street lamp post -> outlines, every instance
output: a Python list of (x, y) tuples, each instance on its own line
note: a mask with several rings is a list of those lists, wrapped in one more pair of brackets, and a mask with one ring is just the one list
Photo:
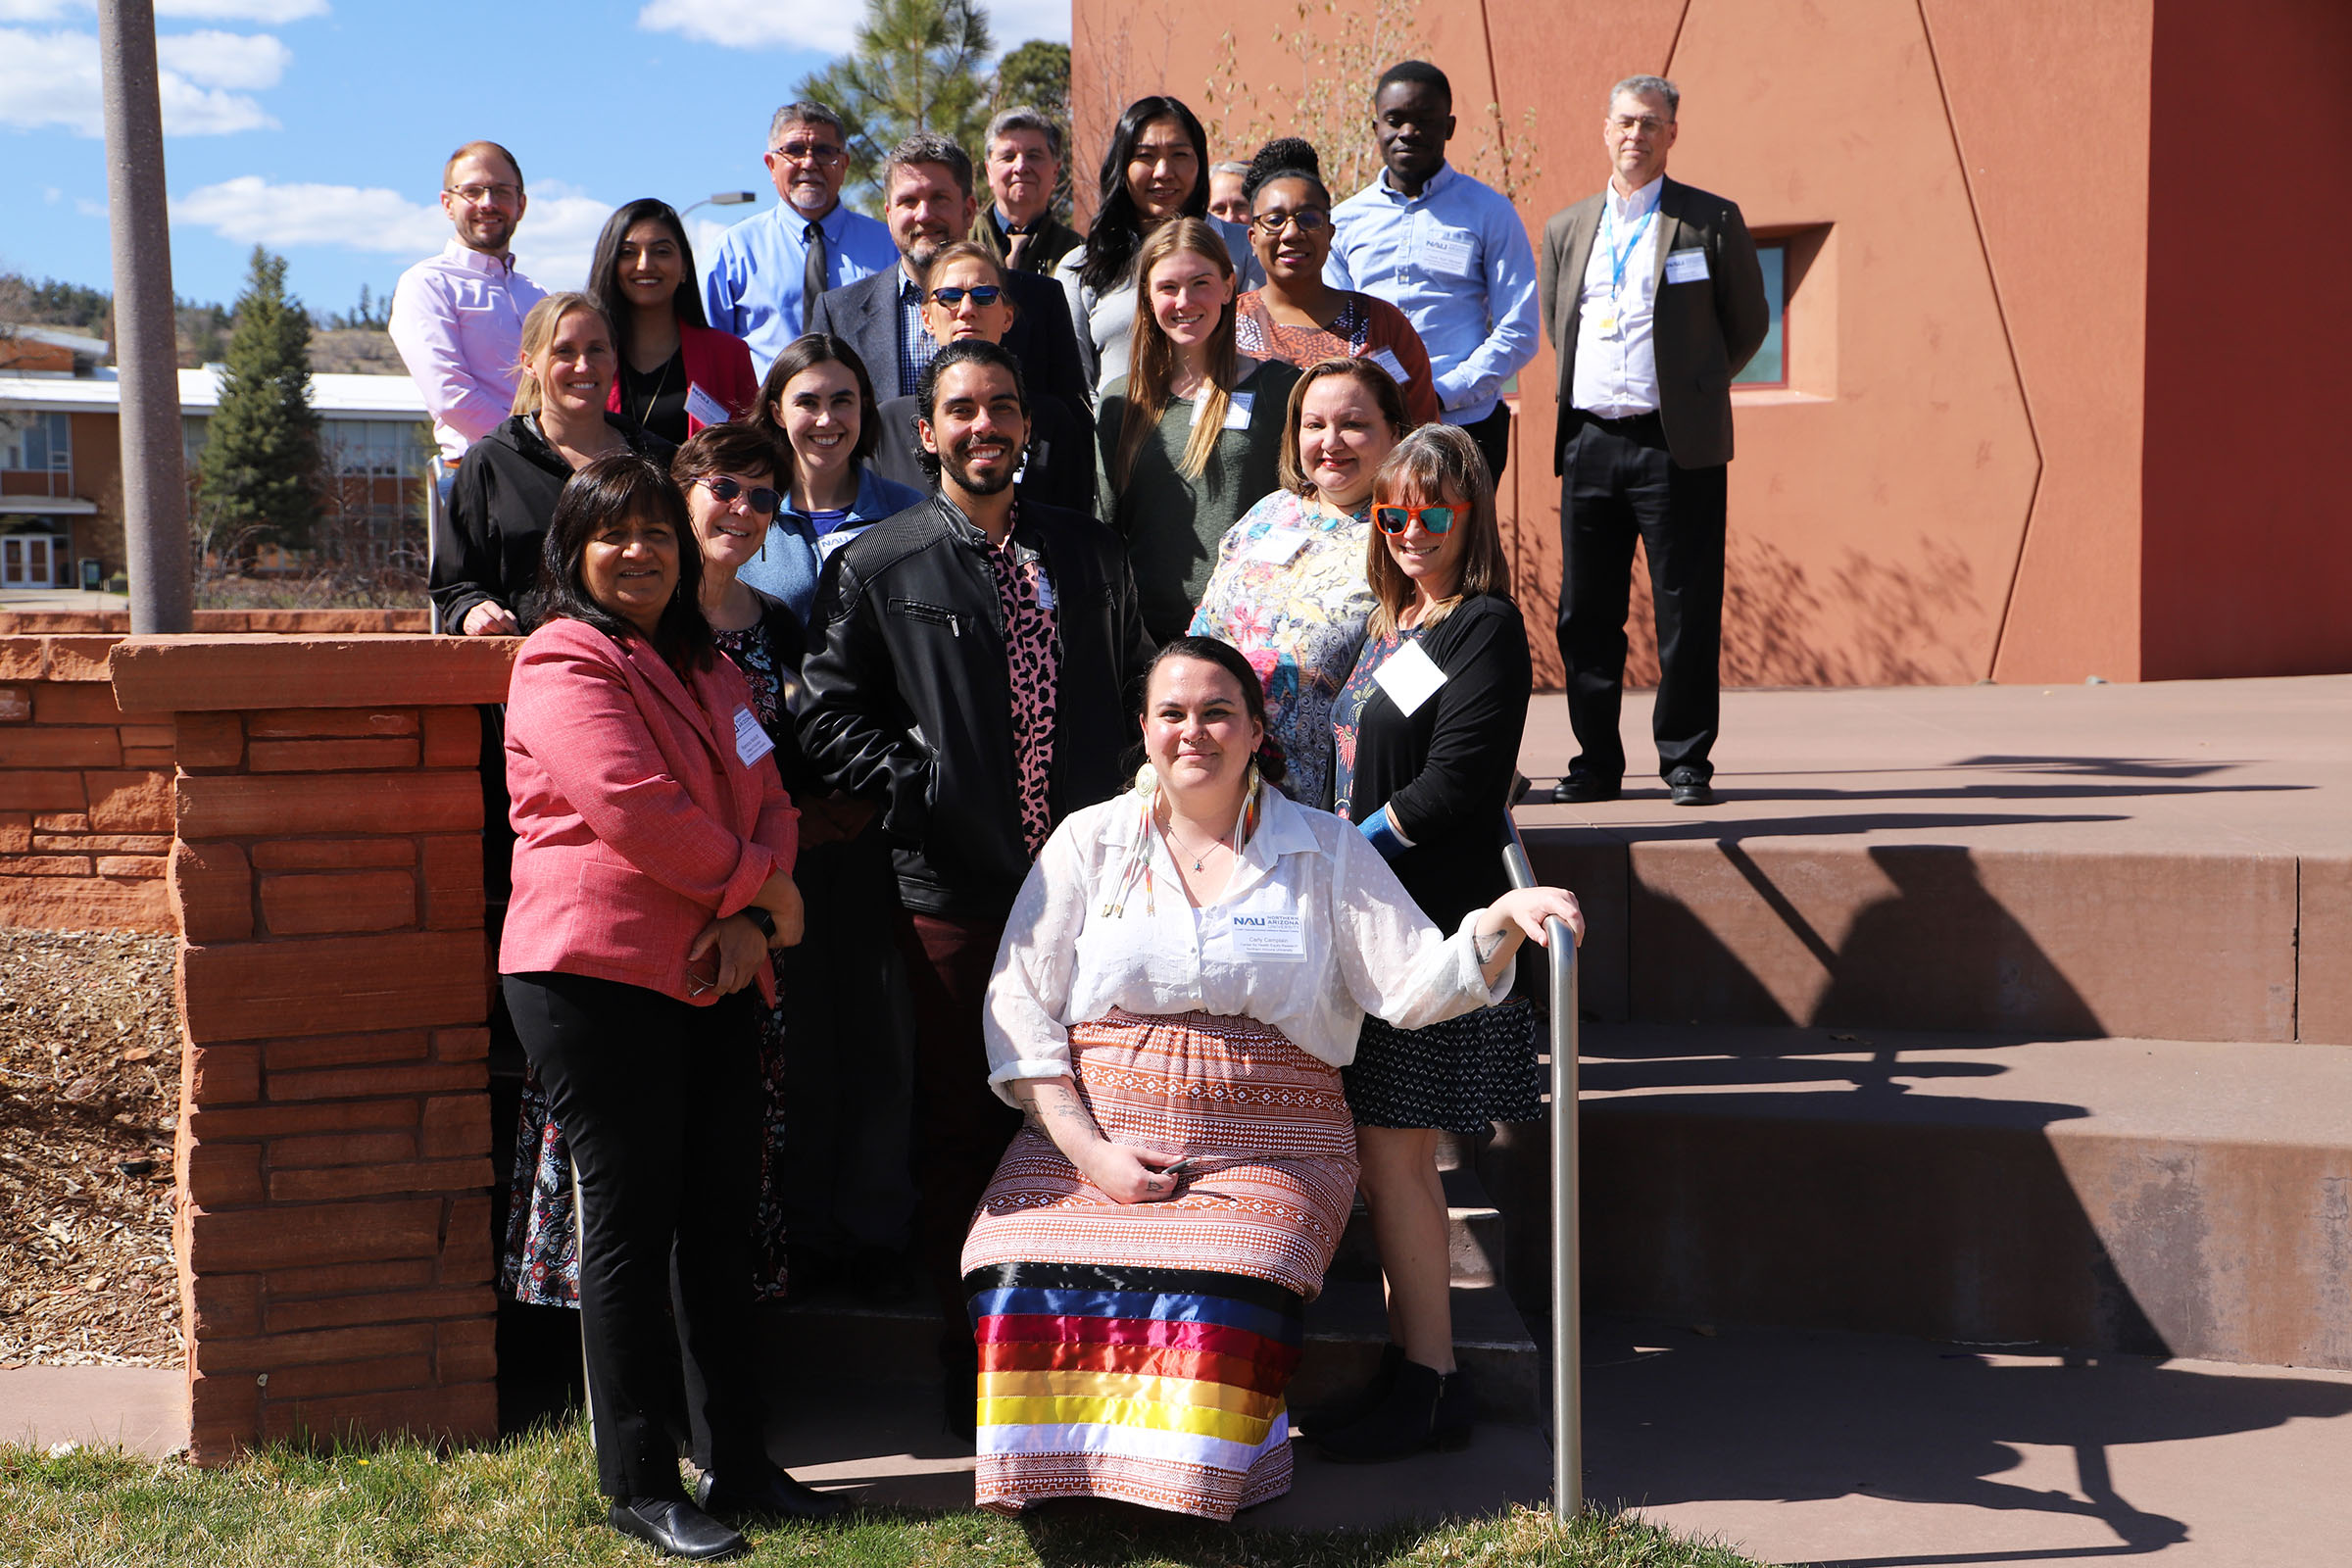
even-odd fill
[(758, 200), (756, 193), (751, 191), (730, 191), (716, 193), (691, 204), (679, 214), (681, 219), (704, 205), (724, 206), (746, 205)]
[(175, 328), (153, 0), (100, 0), (97, 5), (115, 297), (115, 346), (119, 380), (122, 511), (131, 629), (140, 634), (186, 632), (192, 623), (192, 596)]

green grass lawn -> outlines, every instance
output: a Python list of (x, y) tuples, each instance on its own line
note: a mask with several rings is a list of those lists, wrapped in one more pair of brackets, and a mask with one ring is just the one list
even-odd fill
[[(321, 1564), (439, 1568), (652, 1563), (655, 1555), (607, 1529), (584, 1433), (575, 1424), (447, 1455), (415, 1444), (316, 1453), (280, 1446), (218, 1472), (86, 1448), (54, 1455), (20, 1446), (0, 1446), (0, 1562), (31, 1568), (160, 1568), (165, 1565), (286, 1568)], [(1748, 1559), (1631, 1520), (1589, 1515), (1565, 1530), (1535, 1509), (1468, 1523), (1357, 1532), (1283, 1533), (1241, 1530), (1107, 1504), (1053, 1506), (1019, 1522), (980, 1513), (860, 1512), (829, 1525), (755, 1531), (752, 1563), (905, 1568), (1366, 1568), (1387, 1564), (1485, 1568), (1756, 1568)]]

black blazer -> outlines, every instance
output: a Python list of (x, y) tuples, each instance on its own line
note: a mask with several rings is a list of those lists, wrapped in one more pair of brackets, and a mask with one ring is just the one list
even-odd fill
[[(1060, 398), (1032, 393), (1029, 448), (1019, 491), (1023, 498), (1097, 517), (1096, 462), (1092, 420), (1081, 422)], [(936, 481), (922, 469), (920, 441), (915, 429), (917, 401), (911, 396), (884, 401), (879, 408), (879, 441), (868, 464), (877, 474), (927, 492)]]
[[(1660, 417), (1674, 464), (1690, 468), (1723, 466), (1734, 457), (1731, 380), (1761, 346), (1770, 324), (1755, 245), (1735, 203), (1668, 178), (1660, 192), (1652, 337), (1660, 398)], [(1555, 474), (1560, 471), (1560, 453), (1578, 422), (1565, 416), (1572, 394), (1583, 280), (1603, 211), (1605, 190), (1555, 215), (1546, 224), (1539, 260), (1539, 300), (1558, 364), (1557, 396), (1563, 413), (1555, 437)], [(1671, 253), (1696, 250), (1707, 255), (1707, 277), (1679, 283), (1665, 283), (1666, 261)]]
[[(1045, 393), (1075, 407), (1087, 406), (1087, 387), (1065, 292), (1054, 281), (1015, 270), (1005, 275), (1016, 315), (1002, 344), (1020, 362), (1026, 386), (1033, 400)], [(903, 395), (898, 378), (899, 336), (902, 320), (899, 292), (906, 273), (897, 266), (821, 295), (807, 329), (832, 333), (849, 341), (866, 367), (878, 403)]]
[(1504, 813), (1532, 694), (1532, 666), (1525, 626), (1517, 607), (1509, 599), (1489, 593), (1466, 599), (1420, 638), (1422, 650), (1446, 674), (1446, 682), (1408, 716), (1376, 685), (1360, 715), (1348, 804), (1349, 819), (1361, 823), (1386, 805), (1414, 846), (1390, 863), (1427, 916), (1449, 934), (1471, 909), (1483, 907), (1509, 888), (1501, 857)]

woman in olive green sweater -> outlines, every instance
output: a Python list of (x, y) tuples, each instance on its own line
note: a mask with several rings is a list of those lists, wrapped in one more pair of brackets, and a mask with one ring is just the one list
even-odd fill
[(1101, 493), (1108, 499), (1108, 519), (1125, 540), (1147, 630), (1161, 644), (1185, 633), (1214, 564), (1219, 543), (1230, 526), (1260, 498), (1279, 487), (1278, 461), (1289, 396), (1298, 373), (1293, 367), (1241, 355), (1236, 345), (1234, 270), (1220, 235), (1200, 219), (1164, 222), (1145, 241), (1136, 263), (1142, 285), (1129, 374), (1106, 385), (1098, 416)]

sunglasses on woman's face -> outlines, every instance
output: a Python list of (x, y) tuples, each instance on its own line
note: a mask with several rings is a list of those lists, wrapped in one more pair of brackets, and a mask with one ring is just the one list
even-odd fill
[(967, 288), (952, 286), (945, 286), (932, 290), (929, 297), (933, 302), (950, 309), (957, 307), (967, 295), (980, 307), (995, 305), (1004, 291), (997, 285), (979, 285)]
[(1381, 531), (1390, 535), (1402, 535), (1414, 521), (1419, 521), (1424, 530), (1433, 535), (1444, 535), (1453, 525), (1458, 508), (1448, 504), (1429, 504), (1417, 506), (1386, 505), (1374, 507), (1374, 517)]
[(703, 484), (716, 500), (722, 503), (732, 503), (740, 497), (748, 496), (750, 506), (755, 513), (771, 515), (778, 510), (781, 500), (779, 492), (767, 486), (747, 487), (732, 477), (724, 475), (699, 477), (696, 482)]

